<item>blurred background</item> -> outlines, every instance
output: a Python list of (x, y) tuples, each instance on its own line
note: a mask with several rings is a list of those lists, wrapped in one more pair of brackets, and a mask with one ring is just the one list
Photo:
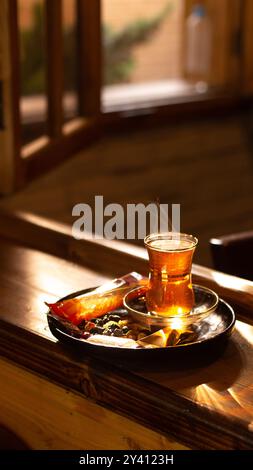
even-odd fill
[(2, 0), (0, 15), (0, 154), (0, 205), (2, 209), (27, 212), (72, 225), (72, 207), (81, 202), (94, 206), (94, 195), (104, 195), (104, 203), (156, 202), (181, 204), (181, 231), (195, 234), (201, 240), (194, 260), (207, 266), (212, 265), (209, 247), (209, 238), (252, 229), (253, 190), (253, 137), (252, 114), (253, 72), (253, 2), (249, 0), (28, 0)]

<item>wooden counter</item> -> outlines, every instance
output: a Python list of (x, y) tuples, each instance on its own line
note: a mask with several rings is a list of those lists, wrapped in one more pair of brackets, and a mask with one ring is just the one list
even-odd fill
[[(202, 267), (194, 266), (195, 279), (214, 288), (234, 305), (238, 319), (235, 329), (224, 351), (217, 357), (196, 357), (190, 361), (154, 363), (122, 363), (116, 358), (82, 356), (56, 341), (48, 329), (44, 301), (51, 301), (78, 289), (97, 285), (108, 279), (133, 270), (145, 271), (147, 267), (145, 252), (139, 249), (128, 252), (123, 244), (103, 243), (73, 241), (67, 228), (54, 227), (45, 221), (22, 218), (16, 219), (15, 231), (10, 231), (11, 221), (0, 226), (0, 330), (0, 374), (1, 378), (0, 397), (0, 424), (12, 431), (30, 448), (41, 449), (186, 449), (253, 449), (253, 386), (252, 375), (253, 353), (253, 330), (251, 313), (253, 309), (253, 283), (222, 274)], [(79, 266), (66, 258), (77, 260), (78, 253)], [(39, 243), (43, 251), (38, 250)]]

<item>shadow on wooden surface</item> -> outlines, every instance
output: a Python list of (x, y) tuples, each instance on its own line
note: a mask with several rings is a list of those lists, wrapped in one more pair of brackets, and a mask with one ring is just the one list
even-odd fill
[(18, 436), (7, 428), (1, 425), (0, 426), (0, 451), (7, 450), (29, 450), (29, 448), (27, 444)]

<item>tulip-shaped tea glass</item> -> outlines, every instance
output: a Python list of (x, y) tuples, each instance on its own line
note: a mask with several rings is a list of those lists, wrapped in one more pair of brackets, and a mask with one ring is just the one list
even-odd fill
[(152, 234), (143, 239), (147, 248), (149, 257), (149, 286), (146, 295), (146, 304), (149, 311), (161, 316), (166, 317), (179, 315), (180, 316), (189, 314), (194, 305), (194, 296), (191, 277), (192, 259), (198, 240), (191, 235), (173, 232)]

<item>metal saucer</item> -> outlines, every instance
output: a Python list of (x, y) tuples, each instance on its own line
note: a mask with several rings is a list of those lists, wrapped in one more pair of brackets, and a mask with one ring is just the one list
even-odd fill
[(188, 315), (181, 316), (177, 315), (177, 316), (164, 317), (148, 312), (146, 305), (146, 287), (135, 288), (126, 294), (123, 301), (124, 306), (133, 319), (137, 322), (143, 324), (143, 326), (152, 326), (165, 327), (170, 326), (175, 329), (179, 325), (186, 327), (192, 323), (196, 323), (204, 319), (216, 309), (219, 301), (218, 295), (214, 291), (202, 286), (194, 284), (193, 287), (195, 302), (193, 309)]

